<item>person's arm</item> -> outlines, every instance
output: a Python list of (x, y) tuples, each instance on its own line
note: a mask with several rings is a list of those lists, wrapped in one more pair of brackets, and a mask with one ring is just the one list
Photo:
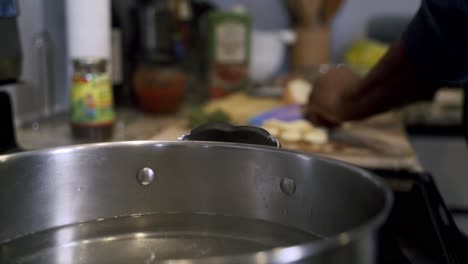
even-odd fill
[(377, 113), (415, 101), (430, 98), (438, 87), (443, 85), (458, 84), (468, 79), (468, 0), (426, 0), (398, 42), (393, 45), (385, 56), (371, 71), (365, 78), (361, 79), (346, 68), (333, 69), (317, 79), (311, 95), (306, 113), (307, 117), (313, 121), (328, 124), (334, 124), (349, 120), (361, 119)]
[(314, 86), (314, 89), (310, 97), (307, 112), (309, 119), (318, 123), (334, 124), (349, 120), (361, 119), (377, 113), (389, 110), (395, 107), (403, 105), (409, 102), (431, 98), (438, 87), (438, 83), (425, 76), (420, 74), (408, 59), (400, 43), (399, 41), (391, 47), (387, 53), (365, 78), (361, 79), (349, 69), (344, 67), (333, 68), (329, 71), (318, 78)]

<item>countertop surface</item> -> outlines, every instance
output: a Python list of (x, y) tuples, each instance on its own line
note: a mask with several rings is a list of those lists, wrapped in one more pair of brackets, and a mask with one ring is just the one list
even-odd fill
[[(99, 142), (94, 140), (85, 140), (73, 138), (71, 132), (71, 128), (69, 123), (68, 114), (62, 114), (42, 120), (39, 120), (17, 128), (17, 138), (19, 145), (28, 150), (79, 144), (92, 143)], [(151, 115), (143, 113), (135, 109), (125, 108), (117, 109), (117, 120), (114, 126), (114, 130), (113, 137), (106, 140), (110, 142), (117, 141), (145, 140), (149, 140), (155, 135), (181, 118), (178, 114), (168, 115)]]
[[(393, 169), (403, 169), (415, 171), (422, 171), (421, 167), (405, 132), (402, 120), (397, 114), (388, 114), (346, 126), (338, 131), (345, 144), (331, 144), (331, 147), (302, 146), (295, 144), (283, 144), (284, 148), (316, 154), (337, 159), (363, 167)], [(171, 115), (154, 115), (146, 114), (134, 109), (117, 109), (117, 121), (114, 127), (114, 135), (108, 141), (154, 140), (163, 141), (174, 141), (179, 136), (188, 132), (184, 115), (180, 113)], [(18, 143), (24, 148), (29, 150), (97, 142), (95, 141), (79, 140), (72, 137), (67, 115), (63, 114), (44, 120), (40, 120), (24, 126), (17, 128), (17, 135)]]

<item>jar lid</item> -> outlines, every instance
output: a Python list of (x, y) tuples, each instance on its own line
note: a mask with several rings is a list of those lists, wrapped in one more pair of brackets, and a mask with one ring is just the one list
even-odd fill
[(107, 60), (102, 58), (99, 58), (89, 57), (87, 58), (73, 59), (73, 65), (75, 69), (76, 70), (80, 70), (92, 72), (102, 72), (106, 71)]

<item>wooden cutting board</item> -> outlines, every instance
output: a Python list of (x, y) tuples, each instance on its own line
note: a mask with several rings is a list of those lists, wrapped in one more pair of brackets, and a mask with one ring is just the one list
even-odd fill
[(406, 134), (401, 118), (396, 113), (387, 113), (364, 121), (347, 124), (340, 128), (330, 131), (330, 141), (321, 149), (317, 149), (317, 146), (301, 144), (298, 147), (285, 145), (284, 147), (307, 152), (315, 153), (354, 164), (360, 166), (371, 168), (394, 169), (405, 169), (415, 171), (421, 171), (422, 169)]
[[(415, 171), (421, 171), (422, 169), (409, 142), (403, 127), (401, 120), (397, 114), (389, 113), (371, 119), (346, 125), (339, 129), (330, 132), (331, 140), (326, 144), (318, 145), (302, 142), (294, 143), (282, 142), (282, 148), (287, 149), (315, 154), (339, 160), (367, 168), (386, 169), (405, 169)], [(167, 141), (175, 140), (180, 136), (190, 132), (185, 119), (178, 119), (155, 135), (151, 138), (152, 140)]]

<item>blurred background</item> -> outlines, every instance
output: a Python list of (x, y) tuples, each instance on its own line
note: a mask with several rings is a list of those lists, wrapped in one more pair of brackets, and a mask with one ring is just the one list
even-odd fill
[[(17, 0), (18, 14), (14, 27), (2, 27), (3, 34), (14, 34), (19, 44), (15, 47), (23, 60), (17, 78), (25, 84), (28, 92), (18, 91), (18, 98), (25, 98), (18, 113), (18, 119), (23, 120), (30, 119), (47, 107), (53, 112), (66, 111), (69, 107), (69, 90), (72, 72), (67, 41), (67, 16), (65, 6), (67, 1), (57, 0)], [(329, 35), (329, 42), (322, 47), (312, 44), (309, 49), (325, 58), (310, 62), (318, 64), (328, 62), (343, 62), (345, 52), (354, 42), (369, 38), (389, 42), (395, 39), (418, 8), (420, 0), (405, 1), (401, 0), (389, 2), (382, 0), (346, 0), (340, 3), (336, 11), (323, 26)], [(295, 24), (294, 11), (288, 10), (287, 2), (295, 1), (276, 1), (258, 0), (254, 1), (226, 0), (216, 0), (214, 1), (166, 1), (177, 3), (176, 5), (197, 5), (198, 7), (187, 7), (186, 22), (193, 26), (191, 34), (198, 34), (201, 29), (200, 14), (211, 9), (230, 11), (237, 7), (242, 7), (251, 18), (251, 28), (261, 33), (295, 29), (308, 26)], [(131, 63), (141, 48), (138, 43), (145, 34), (141, 30), (151, 30), (149, 25), (137, 22), (138, 9), (146, 6), (157, 5), (165, 1), (112, 0), (110, 6), (112, 31), (119, 31), (119, 37), (112, 39), (111, 45), (119, 47), (119, 54), (113, 52), (114, 60), (120, 60), (121, 74), (125, 76), (118, 80), (124, 86), (123, 90), (132, 90), (131, 74), (135, 72), (135, 67)], [(41, 106), (30, 103), (28, 96), (32, 94), (48, 94), (50, 106)], [(87, 8), (94, 9), (84, 3), (75, 10), (78, 17), (86, 17)], [(290, 65), (286, 57), (282, 61), (282, 70), (286, 71)], [(311, 9), (311, 15), (320, 16), (319, 11)], [(173, 16), (184, 16), (184, 14), (173, 14)], [(200, 11), (192, 10), (199, 7)], [(82, 27), (89, 27), (87, 23)], [(17, 32), (3, 32), (7, 30)], [(131, 97), (131, 91), (127, 95)]]
[[(347, 124), (333, 132), (300, 122), (300, 108), (306, 101), (316, 75), (324, 65), (344, 63), (364, 76), (399, 36), (419, 7), (420, 0), (211, 0), (20, 0), (14, 1), (0, 0), (0, 39), (0, 89), (8, 92), (13, 100), (18, 141), (26, 148), (32, 149), (91, 142), (126, 140), (174, 140), (194, 126), (211, 121), (222, 121), (263, 126), (285, 143), (285, 147), (338, 158), (361, 166), (430, 171), (434, 176), (447, 203), (454, 207), (468, 207), (468, 195), (462, 186), (468, 186), (466, 174), (468, 152), (463, 138), (462, 119), (462, 89), (458, 87), (443, 88), (432, 101), (419, 103), (355, 124)], [(459, 218), (460, 225), (468, 226), (468, 220)], [(297, 133), (298, 127), (305, 127), (302, 134)]]

